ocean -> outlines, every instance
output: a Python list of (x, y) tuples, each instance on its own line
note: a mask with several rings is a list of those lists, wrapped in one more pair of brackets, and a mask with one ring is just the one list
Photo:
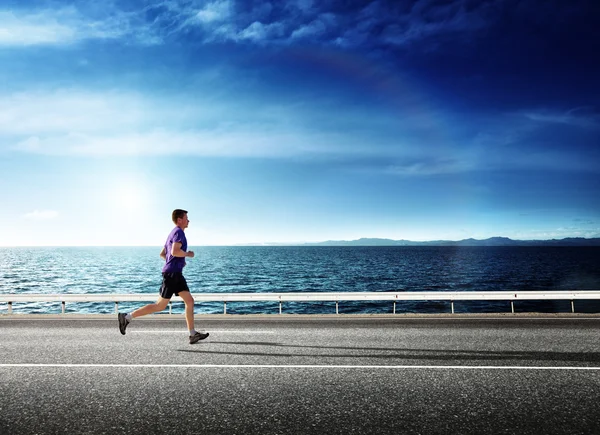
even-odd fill
[[(188, 260), (184, 272), (192, 293), (207, 292), (358, 292), (547, 290), (600, 290), (600, 247), (312, 247), (311, 246), (248, 247), (190, 247), (197, 256)], [(161, 281), (160, 247), (20, 247), (16, 248), (0, 248), (0, 294), (140, 293), (158, 294)], [(570, 301), (523, 301), (515, 303), (515, 312), (570, 312)], [(510, 312), (510, 303), (506, 301), (456, 301), (455, 312)], [(426, 313), (450, 312), (450, 303), (445, 301), (398, 302), (395, 312)], [(392, 302), (340, 302), (339, 313), (392, 313)], [(335, 313), (335, 302), (284, 303), (284, 313)], [(278, 313), (278, 303), (227, 303), (227, 311), (231, 314), (262, 313)], [(67, 313), (114, 313), (114, 303), (71, 303), (66, 305)], [(14, 303), (13, 313), (61, 313), (60, 303)], [(196, 304), (196, 313), (223, 313), (222, 302)], [(576, 312), (600, 312), (600, 301), (576, 301)], [(130, 311), (144, 303), (119, 303), (120, 311)], [(183, 312), (183, 304), (175, 303), (172, 312)], [(0, 314), (7, 312), (7, 303), (0, 304)]]

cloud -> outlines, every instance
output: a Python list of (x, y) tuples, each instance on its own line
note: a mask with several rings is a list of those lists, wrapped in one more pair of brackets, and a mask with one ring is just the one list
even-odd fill
[(201, 23), (205, 23), (222, 22), (230, 18), (232, 14), (232, 10), (233, 6), (231, 2), (227, 0), (220, 0), (207, 4), (206, 6), (196, 13), (196, 17)]
[(52, 155), (103, 156), (150, 156), (173, 155), (206, 156), (233, 158), (271, 158), (282, 159), (298, 157), (323, 160), (358, 159), (380, 155), (401, 155), (411, 151), (406, 150), (400, 151), (383, 147), (373, 147), (360, 138), (351, 137), (342, 133), (317, 132), (232, 124), (225, 128), (201, 130), (169, 130), (157, 128), (146, 131), (90, 134), (72, 133), (41, 136), (30, 136), (12, 145), (12, 151), (34, 154)]
[(361, 2), (339, 3), (334, 1), (318, 2), (307, 0), (280, 3), (263, 1), (250, 3), (239, 0), (219, 0), (204, 2), (193, 0), (165, 0), (154, 2), (138, 8), (126, 8), (122, 2), (107, 2), (93, 8), (84, 3), (58, 9), (0, 10), (0, 20), (3, 24), (0, 34), (0, 46), (19, 46), (71, 44), (86, 40), (101, 39), (119, 39), (126, 43), (149, 44), (165, 43), (168, 38), (179, 34), (186, 35), (186, 42), (217, 43), (224, 41), (265, 44), (294, 44), (301, 41), (352, 47), (386, 45), (402, 46), (428, 38), (452, 34), (477, 32), (487, 27), (496, 15), (498, 2), (485, 2), (474, 7), (467, 7), (465, 0), (458, 0), (442, 5), (430, 0), (420, 0), (411, 7), (399, 2), (373, 1), (365, 5)]
[[(153, 156), (174, 155), (211, 156), (228, 158), (310, 159), (318, 161), (361, 162), (367, 159), (380, 161), (379, 168), (396, 165), (393, 171), (407, 175), (460, 171), (460, 165), (452, 162), (449, 149), (443, 150), (443, 138), (431, 133), (431, 113), (412, 112), (410, 116), (398, 120), (396, 113), (365, 118), (363, 106), (347, 107), (317, 101), (284, 103), (268, 101), (259, 95), (260, 101), (234, 94), (229, 97), (221, 91), (211, 93), (207, 88), (193, 95), (152, 95), (118, 89), (110, 90), (64, 89), (57, 90), (0, 94), (0, 152), (62, 156)], [(426, 165), (417, 162), (431, 162)]]
[(264, 24), (260, 22), (254, 22), (236, 36), (238, 40), (249, 40), (257, 42), (262, 42), (268, 40), (274, 40), (279, 38), (283, 35), (285, 30), (283, 24), (278, 22), (268, 24)]
[(514, 239), (525, 240), (543, 240), (560, 239), (573, 237), (594, 238), (600, 237), (600, 227), (578, 222), (578, 219), (571, 219), (563, 217), (557, 222), (552, 221), (556, 218), (556, 209), (543, 207), (535, 210), (531, 209), (529, 214), (523, 214), (528, 217), (521, 222), (528, 222), (537, 221), (535, 226), (527, 226), (527, 224), (514, 232), (510, 237)]
[(576, 218), (572, 221), (575, 222), (579, 225), (594, 225), (598, 224), (598, 222), (588, 219)]
[(561, 112), (549, 110), (533, 111), (526, 111), (521, 114), (531, 120), (543, 123), (550, 123), (570, 125), (572, 126), (588, 128), (596, 128), (600, 127), (600, 114), (592, 108), (594, 107), (585, 106), (581, 107), (576, 107), (565, 112)]
[(77, 39), (77, 29), (72, 25), (60, 22), (63, 21), (73, 21), (75, 13), (71, 8), (66, 10), (49, 12), (41, 11), (37, 13), (18, 15), (10, 11), (0, 11), (0, 21), (3, 25), (0, 29), (0, 46), (6, 46), (19, 45), (23, 46), (34, 45), (43, 45), (63, 43), (69, 43)]
[(473, 124), (477, 129), (471, 140), (467, 142), (473, 156), (477, 158), (480, 170), (498, 171), (502, 170), (576, 172), (598, 173), (600, 169), (597, 162), (600, 155), (597, 149), (590, 145), (597, 141), (598, 124), (592, 108), (578, 108), (564, 112), (553, 110), (525, 110), (517, 112), (497, 113), (478, 115), (472, 115)]
[(94, 20), (84, 16), (73, 7), (54, 10), (54, 9), (30, 11), (0, 11), (0, 21), (2, 25), (0, 32), (0, 46), (62, 45), (75, 43), (87, 39), (116, 39), (120, 38), (128, 33), (128, 24), (117, 18), (109, 20)]
[(404, 163), (388, 166), (384, 172), (391, 175), (395, 175), (407, 177), (454, 174), (468, 172), (477, 169), (476, 162), (470, 161), (473, 160), (468, 158), (460, 159), (423, 159), (408, 163)]
[[(517, 135), (514, 131), (505, 137), (499, 132), (497, 136), (493, 133), (487, 134), (484, 140), (481, 135), (473, 141), (474, 145), (470, 148), (473, 158), (478, 164), (473, 168), (479, 171), (503, 171), (507, 170), (530, 171), (538, 171), (581, 172), (598, 173), (600, 169), (596, 163), (597, 158), (590, 158), (594, 154), (574, 152), (572, 147), (553, 143), (551, 138), (541, 138), (535, 135)], [(514, 128), (508, 123), (502, 128), (507, 129)], [(516, 126), (515, 131), (520, 127)]]
[(59, 213), (57, 211), (51, 210), (37, 210), (37, 209), (32, 212), (26, 213), (24, 216), (25, 219), (38, 221), (54, 219), (58, 217)]
[(520, 231), (516, 233), (514, 238), (524, 239), (539, 240), (561, 239), (573, 237), (592, 238), (596, 238), (600, 237), (600, 228), (563, 227), (541, 230)]
[(329, 28), (335, 27), (336, 21), (334, 14), (323, 14), (318, 18), (311, 22), (306, 25), (300, 27), (292, 32), (290, 38), (293, 39), (311, 39), (323, 37)]
[(455, 0), (445, 4), (429, 0), (419, 0), (412, 6), (408, 3), (377, 0), (365, 4), (361, 2), (342, 3), (333, 1), (319, 2), (300, 0), (283, 4), (263, 2), (249, 10), (243, 1), (223, 0), (207, 5), (196, 13), (199, 19), (186, 21), (181, 30), (201, 26), (204, 32), (204, 42), (232, 41), (290, 45), (302, 42), (320, 43), (326, 45), (349, 47), (404, 46), (424, 40), (439, 40), (454, 35), (470, 35), (488, 28), (499, 16), (499, 11), (504, 4), (501, 0), (485, 2), (472, 6), (464, 0)]
[[(550, 140), (539, 128), (531, 125), (534, 121), (521, 114), (507, 114), (476, 118), (477, 131), (469, 138), (469, 133), (454, 136), (450, 120), (439, 124), (447, 115), (432, 110), (400, 119), (394, 114), (365, 118), (363, 107), (336, 107), (317, 101), (287, 104), (252, 100), (204, 90), (197, 95), (174, 95), (162, 96), (119, 90), (66, 89), (0, 94), (0, 151), (50, 155), (106, 156), (180, 155), (211, 156), (230, 158), (314, 159), (324, 161), (360, 162), (366, 170), (405, 177), (424, 177), (440, 174), (454, 174), (481, 171), (526, 170), (599, 171), (590, 154), (574, 153), (570, 147), (540, 147), (539, 140)], [(581, 115), (585, 111), (573, 110), (569, 116)]]
[(271, 134), (261, 134), (249, 131), (226, 132), (220, 131), (172, 131), (157, 129), (147, 132), (125, 133), (112, 135), (100, 134), (71, 134), (42, 137), (32, 136), (16, 144), (15, 149), (23, 152), (54, 155), (111, 156), (172, 155), (192, 155), (234, 157), (287, 157), (301, 153), (302, 144), (294, 136), (281, 133)]
[[(144, 45), (156, 44), (162, 42), (162, 31), (157, 31), (156, 22), (148, 22), (141, 17), (148, 12), (148, 8), (133, 12), (127, 12), (117, 9), (111, 3), (106, 3), (101, 11), (93, 16), (85, 11), (72, 6), (55, 9), (9, 10), (0, 10), (0, 46), (24, 47), (42, 45), (71, 45), (87, 40), (124, 40)], [(158, 24), (164, 25), (165, 21), (159, 20)]]
[(445, 115), (428, 113), (423, 120), (413, 116), (399, 123), (397, 118), (383, 115), (365, 120), (363, 109), (347, 107), (333, 112), (331, 107), (314, 102), (309, 104), (276, 104), (263, 101), (259, 104), (236, 97), (231, 100), (202, 91), (202, 98), (182, 95), (154, 96), (128, 91), (91, 91), (80, 89), (59, 89), (47, 92), (41, 91), (0, 95), (0, 151), (47, 155), (110, 156), (141, 156), (184, 155), (232, 158), (312, 159), (327, 161), (359, 162), (368, 171), (404, 177), (426, 177), (434, 175), (466, 173), (476, 171), (529, 170), (598, 171), (594, 161), (567, 149), (549, 149), (525, 146), (531, 134), (527, 118), (513, 115), (493, 116), (494, 121), (477, 120), (481, 129), (471, 141), (456, 142), (450, 131), (443, 135), (431, 135), (431, 123), (421, 121), (440, 118)]
[(124, 128), (140, 127), (146, 122), (151, 122), (155, 121), (154, 117), (165, 117), (169, 120), (173, 118), (168, 116), (168, 109), (162, 110), (158, 108), (152, 112), (146, 111), (146, 106), (154, 104), (138, 94), (132, 92), (124, 93), (108, 91), (104, 93), (81, 90), (58, 89), (53, 91), (37, 91), (0, 95), (0, 135), (13, 136), (27, 134), (44, 135), (72, 131), (101, 131), (107, 129), (112, 130)]
[(407, 13), (400, 16), (400, 21), (389, 20), (382, 33), (382, 39), (393, 45), (407, 45), (413, 42), (441, 36), (447, 37), (453, 34), (471, 34), (482, 30), (490, 26), (495, 17), (493, 12), (498, 2), (481, 2), (476, 6), (468, 8), (465, 1), (459, 0), (445, 4), (427, 0), (421, 0)]
[(204, 96), (200, 98), (182, 96), (154, 97), (126, 91), (89, 91), (78, 89), (61, 89), (50, 92), (35, 92), (0, 95), (0, 150), (53, 155), (205, 155), (231, 157), (254, 157), (283, 158), (294, 156), (360, 155), (378, 153), (378, 147), (333, 128), (304, 128), (300, 119), (307, 116), (316, 116), (310, 108), (298, 109), (297, 105), (276, 105), (263, 102), (259, 105), (238, 99), (226, 101), (221, 98)]

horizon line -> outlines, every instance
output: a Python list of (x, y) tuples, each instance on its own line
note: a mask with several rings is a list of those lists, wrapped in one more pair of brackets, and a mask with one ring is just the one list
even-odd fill
[[(584, 240), (588, 241), (600, 239), (600, 237), (590, 237), (572, 236), (560, 238), (542, 239), (514, 239), (503, 236), (493, 236), (482, 239), (477, 239), (472, 237), (458, 240), (444, 239), (421, 240), (399, 239), (395, 239), (376, 237), (362, 237), (357, 239), (347, 240), (330, 240), (311, 242), (254, 242), (227, 244), (190, 244), (190, 246), (199, 247), (245, 247), (278, 246), (295, 246), (314, 245), (316, 244), (326, 246), (327, 243), (347, 243), (358, 242), (362, 240), (371, 240), (395, 242), (422, 243), (456, 243), (468, 241), (475, 241), (482, 242), (496, 239), (509, 240), (515, 242), (552, 242), (568, 240)], [(4, 245), (0, 244), (0, 248), (34, 248), (41, 247), (50, 248), (54, 247), (59, 248), (109, 247), (158, 247), (163, 246), (160, 244), (135, 244), (129, 245), (115, 244), (99, 245), (95, 244), (67, 245), (46, 244), (40, 245)]]

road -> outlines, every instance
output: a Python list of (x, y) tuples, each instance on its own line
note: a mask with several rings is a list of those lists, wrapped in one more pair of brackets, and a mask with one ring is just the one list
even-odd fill
[(199, 316), (196, 323), (212, 335), (204, 342), (189, 346), (182, 316), (155, 315), (133, 321), (124, 337), (118, 331), (116, 316), (12, 316), (0, 316), (0, 433), (134, 434), (139, 433), (258, 434), (600, 434), (600, 317), (579, 315), (513, 316)]

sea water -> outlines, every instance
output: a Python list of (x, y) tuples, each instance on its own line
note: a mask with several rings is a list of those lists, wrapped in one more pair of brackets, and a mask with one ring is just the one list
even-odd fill
[[(362, 292), (546, 290), (600, 290), (600, 247), (313, 247), (309, 246), (283, 247), (190, 247), (196, 254), (194, 258), (188, 258), (184, 273), (192, 293), (211, 292)], [(163, 261), (159, 256), (161, 247), (20, 247), (16, 248), (0, 248), (0, 294), (58, 294), (141, 293), (158, 295)], [(509, 301), (455, 301), (455, 312), (510, 312)], [(393, 305), (391, 301), (375, 302), (340, 302), (339, 313), (391, 313)], [(571, 308), (570, 301), (523, 301), (515, 303), (515, 311), (569, 312)], [(278, 302), (229, 302), (226, 311), (232, 314), (257, 313), (279, 313)], [(450, 312), (449, 301), (397, 302), (396, 311), (426, 313)], [(287, 313), (335, 313), (335, 302), (285, 302), (282, 309)], [(61, 311), (60, 303), (13, 303), (13, 313), (57, 313)], [(114, 313), (114, 303), (68, 303), (67, 313)], [(222, 302), (196, 303), (196, 313), (222, 313)], [(600, 301), (576, 301), (576, 312), (600, 312)], [(132, 310), (145, 303), (119, 303), (122, 311)], [(183, 303), (173, 303), (173, 312), (183, 312)], [(0, 304), (0, 313), (7, 313), (7, 303)]]

